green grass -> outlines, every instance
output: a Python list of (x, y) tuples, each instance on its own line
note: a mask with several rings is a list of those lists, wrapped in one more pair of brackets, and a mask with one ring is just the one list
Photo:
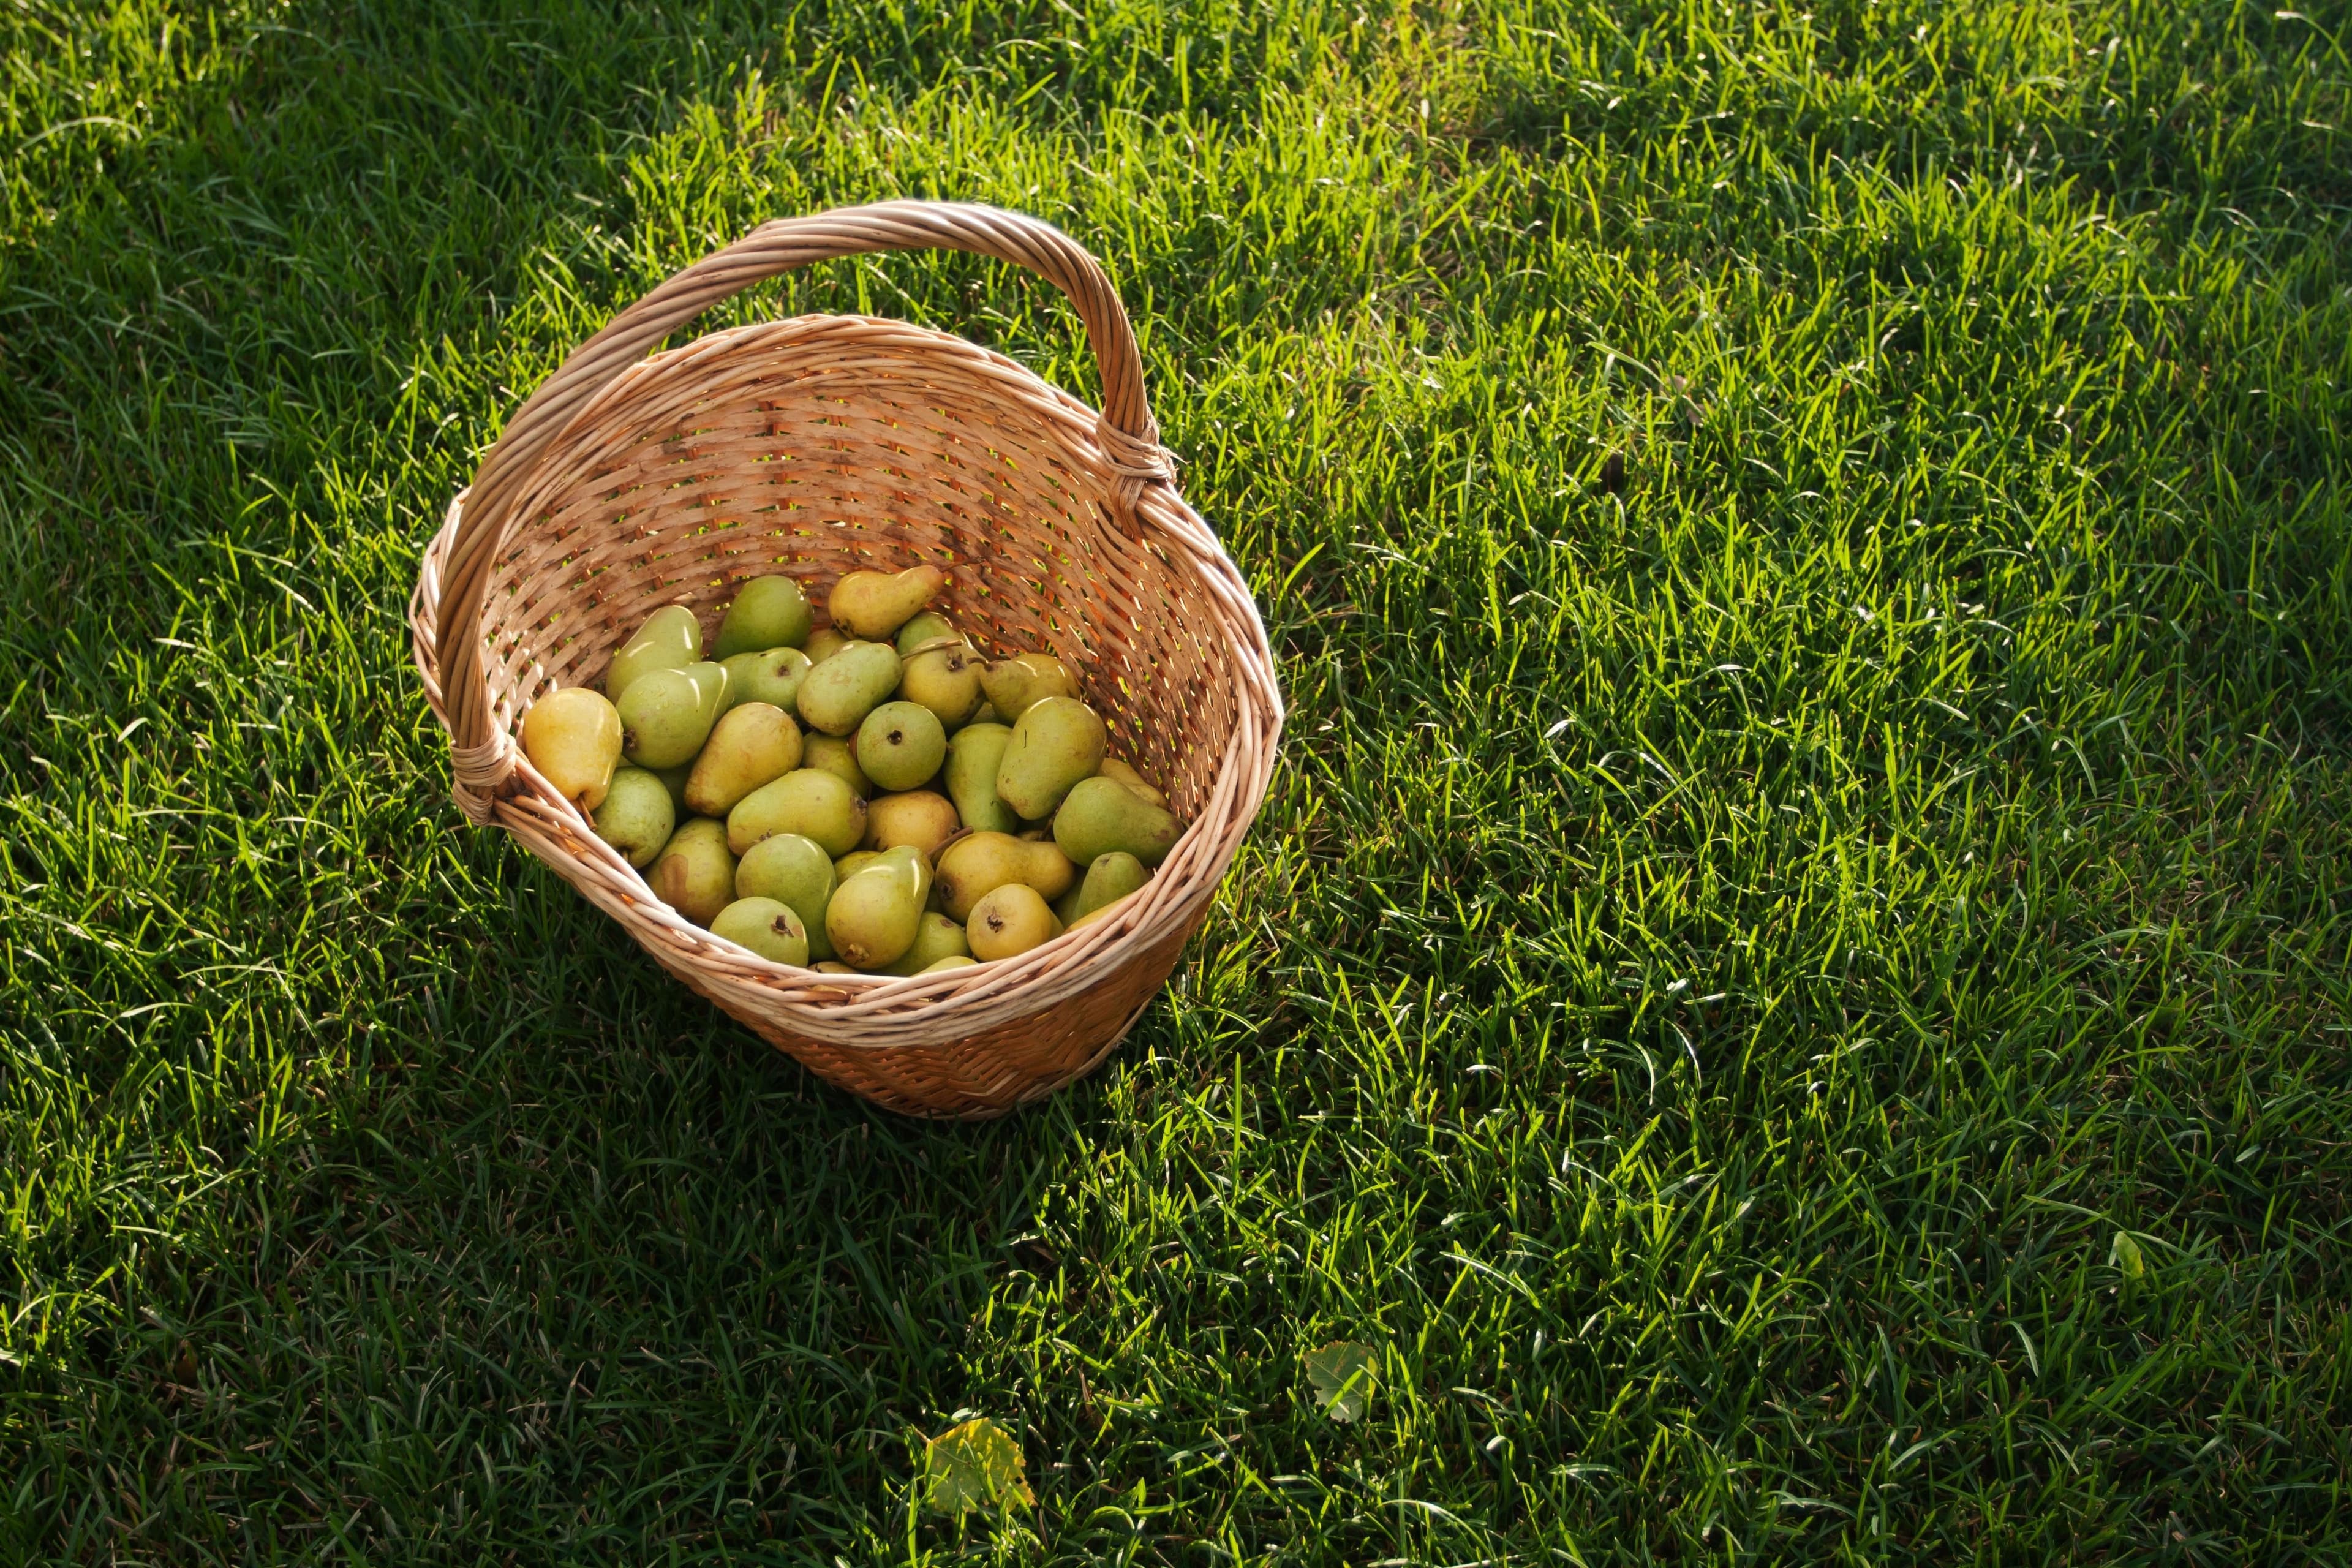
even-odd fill
[[(0, 1554), (20, 1562), (2260, 1563), (2352, 1562), (2352, 11), (2185, 0), (1510, 3), (1409, 10), (1384, 0), (516, 5), (16, 1), (0, 21)], [(1099, 251), (1129, 300), (1186, 488), (1255, 584), (1284, 669), (1292, 722), (1266, 814), (1169, 994), (1097, 1079), (1001, 1125), (894, 1121), (822, 1087), (677, 986), (528, 855), (457, 818), (402, 624), (418, 551), (505, 412), (604, 318), (670, 270), (768, 216), (905, 194), (992, 201), (1044, 215)], [(898, 312), (999, 345), (1088, 397), (1094, 379), (1068, 313), (1003, 268), (938, 256), (839, 264), (733, 308)], [(969, 1411), (1003, 1422), (1025, 1451), (1035, 1510), (958, 1531), (911, 1507), (920, 1443)], [(1382, 1389), (1353, 1427), (1315, 1411), (1300, 1355), (1343, 1336), (1380, 1347)]]

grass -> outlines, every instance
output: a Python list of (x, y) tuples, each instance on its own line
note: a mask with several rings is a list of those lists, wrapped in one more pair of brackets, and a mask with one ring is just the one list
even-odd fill
[[(0, 11), (0, 1540), (18, 1562), (2315, 1563), (2352, 1562), (2352, 12), (2196, 0), (1185, 4), (505, 2), (16, 4)], [(901, 194), (984, 199), (1045, 215), (1102, 254), (1129, 300), (1184, 483), (1257, 587), (1293, 704), (1286, 758), (1259, 829), (1166, 998), (1095, 1080), (1001, 1125), (932, 1128), (827, 1091), (681, 989), (509, 841), (463, 828), (404, 647), (415, 555), (508, 408), (615, 308), (763, 217)], [(938, 256), (842, 263), (730, 308), (899, 312), (995, 343), (1089, 397), (1093, 375), (1067, 312), (1001, 268)], [(958, 1528), (913, 1506), (922, 1437), (986, 1414), (1020, 1440), (1037, 1506)], [(1301, 1355), (1339, 1337), (1377, 1347), (1381, 1388), (1352, 1426), (1314, 1409)]]

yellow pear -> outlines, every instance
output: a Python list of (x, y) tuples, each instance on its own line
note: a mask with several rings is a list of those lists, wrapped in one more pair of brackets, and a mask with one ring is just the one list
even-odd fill
[(727, 816), (727, 834), (731, 847), (740, 855), (761, 840), (779, 833), (796, 833), (814, 840), (830, 855), (844, 855), (856, 847), (865, 835), (867, 807), (837, 775), (803, 767), (763, 784), (738, 803)]
[(655, 894), (691, 922), (706, 926), (734, 899), (733, 885), (736, 858), (730, 850), (725, 825), (709, 819), (693, 818), (678, 828), (655, 862), (646, 879)]
[(1174, 816), (1109, 777), (1099, 775), (1081, 781), (1070, 790), (1052, 819), (1055, 840), (1074, 864), (1090, 867), (1097, 858), (1118, 850), (1130, 854), (1144, 865), (1156, 867), (1163, 861), (1182, 830)]
[(696, 815), (724, 818), (736, 805), (758, 788), (800, 767), (803, 742), (792, 717), (767, 702), (751, 702), (730, 710), (717, 723), (693, 765), (686, 788), (687, 805)]
[(803, 968), (809, 963), (809, 934), (798, 912), (781, 901), (765, 898), (745, 898), (730, 902), (712, 921), (709, 929), (714, 933), (775, 963)]
[(852, 639), (838, 628), (830, 626), (813, 632), (802, 647), (813, 665), (823, 662), (849, 644)]
[(538, 700), (527, 712), (521, 725), (520, 746), (535, 770), (580, 810), (593, 813), (605, 798), (622, 753), (623, 722), (612, 701), (589, 688), (563, 688)]
[(723, 619), (713, 649), (713, 657), (722, 662), (738, 654), (801, 646), (809, 637), (814, 614), (799, 584), (790, 576), (772, 575), (743, 584)]
[(1026, 710), (1047, 697), (1076, 698), (1079, 689), (1074, 673), (1053, 654), (1026, 653), (984, 665), (980, 677), (989, 705), (996, 710), (996, 721), (1013, 725)]
[(921, 916), (914, 942), (898, 960), (883, 968), (883, 973), (898, 975), (911, 975), (920, 973), (947, 958), (961, 957), (969, 960), (968, 940), (963, 925), (940, 914), (927, 911)]
[(694, 611), (682, 605), (671, 605), (656, 611), (613, 658), (604, 682), (605, 695), (616, 704), (628, 686), (644, 674), (656, 668), (682, 668), (701, 659), (702, 634)]
[(894, 574), (872, 571), (851, 572), (840, 579), (833, 588), (827, 605), (833, 625), (865, 641), (888, 639), (938, 594), (946, 581), (939, 569), (925, 563)]
[(912, 946), (920, 930), (920, 919), (931, 882), (928, 866), (919, 851), (903, 847), (881, 852), (876, 859), (848, 875), (836, 889), (826, 910), (826, 926), (834, 948), (843, 960), (861, 970), (874, 971), (897, 961)]
[(1038, 891), (1025, 884), (1013, 881), (988, 892), (972, 909), (966, 928), (971, 955), (984, 963), (1014, 956), (1043, 944), (1061, 933), (1061, 924)]
[(880, 796), (869, 804), (865, 846), (878, 850), (907, 845), (921, 849), (928, 858), (934, 858), (961, 829), (955, 810), (946, 798), (929, 791), (913, 791)]
[(1100, 767), (1100, 775), (1117, 780), (1152, 805), (1165, 807), (1168, 801), (1163, 794), (1146, 781), (1131, 765), (1117, 758), (1106, 757)]
[(817, 732), (805, 735), (803, 765), (831, 773), (842, 778), (861, 799), (871, 799), (876, 787), (857, 765), (854, 738), (836, 737)]
[[(1115, 851), (1097, 856), (1087, 868), (1084, 878), (1056, 903), (1056, 914), (1072, 930), (1093, 914), (1143, 887), (1151, 874), (1132, 853)], [(941, 879), (945, 879), (946, 868), (943, 864), (940, 869)]]
[(656, 774), (632, 766), (618, 769), (603, 803), (595, 810), (593, 824), (598, 836), (614, 847), (634, 868), (642, 870), (654, 861), (673, 834), (677, 814), (667, 787)]
[(982, 899), (997, 888), (1017, 882), (1025, 884), (1048, 900), (1064, 894), (1075, 880), (1075, 868), (1053, 843), (1028, 843), (996, 831), (970, 833), (950, 844), (940, 855), (937, 873), (942, 908), (952, 919), (966, 920)]
[(1108, 737), (1103, 722), (1091, 708), (1073, 698), (1047, 697), (1032, 705), (1013, 725), (1013, 734), (999, 766), (995, 782), (996, 795), (1023, 817), (1034, 821), (1050, 817), (1075, 784), (1096, 775), (1105, 753)]

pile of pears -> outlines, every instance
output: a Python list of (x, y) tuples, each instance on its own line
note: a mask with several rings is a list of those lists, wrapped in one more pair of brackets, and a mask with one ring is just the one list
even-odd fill
[(851, 571), (832, 588), (823, 630), (798, 581), (778, 574), (742, 584), (706, 658), (698, 618), (682, 604), (657, 609), (613, 658), (603, 690), (571, 687), (543, 697), (526, 713), (520, 740), (530, 762), (681, 916), (775, 963), (828, 972), (912, 975), (1012, 957), (1099, 918), (1144, 885), (1182, 831), (1162, 795), (1130, 765), (1108, 754), (1108, 730), (1063, 662), (1041, 652), (987, 661), (930, 605), (945, 585), (940, 570), (926, 564), (898, 573)]

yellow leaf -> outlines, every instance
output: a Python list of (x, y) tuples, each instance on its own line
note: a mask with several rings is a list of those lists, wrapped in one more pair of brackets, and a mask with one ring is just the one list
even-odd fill
[(936, 1512), (959, 1515), (976, 1510), (995, 1511), (1013, 1503), (1034, 1504), (1034, 1496), (1024, 1479), (1025, 1462), (1020, 1447), (1002, 1427), (983, 1417), (969, 1420), (929, 1442), (925, 1458), (924, 1504)]

